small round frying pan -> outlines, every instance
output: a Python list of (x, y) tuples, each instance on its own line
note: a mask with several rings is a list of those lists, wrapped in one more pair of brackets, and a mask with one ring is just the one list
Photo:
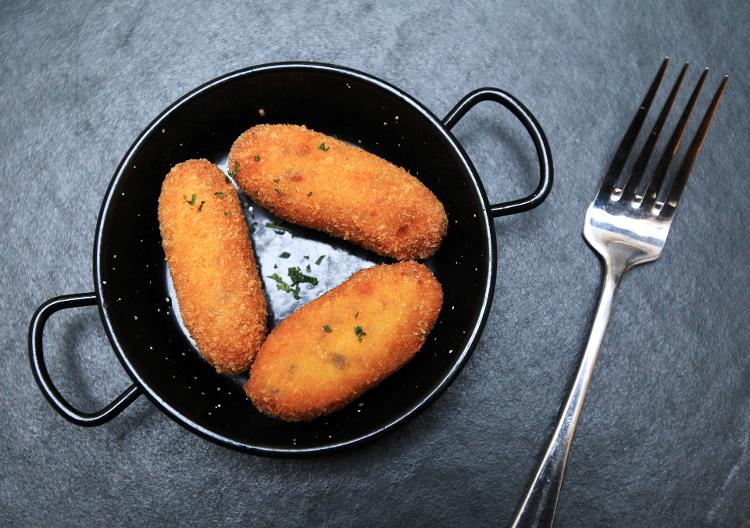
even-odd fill
[[(29, 354), (34, 377), (47, 400), (64, 418), (80, 426), (96, 426), (111, 420), (143, 393), (169, 416), (192, 432), (223, 445), (259, 454), (290, 455), (320, 453), (354, 445), (388, 432), (420, 412), (448, 386), (467, 361), (481, 333), (492, 299), (496, 269), (496, 245), (492, 218), (522, 212), (541, 204), (551, 189), (553, 174), (550, 148), (536, 119), (514, 96), (496, 88), (482, 88), (468, 94), (441, 120), (408, 94), (372, 76), (342, 67), (313, 63), (280, 63), (249, 68), (222, 76), (190, 92), (169, 107), (144, 130), (121, 161), (105, 195), (97, 223), (93, 259), (95, 292), (54, 297), (41, 305), (32, 318), (29, 331)], [(423, 349), (406, 366), (344, 409), (308, 423), (287, 423), (266, 417), (255, 410), (241, 388), (246, 377), (221, 376), (201, 358), (181, 321), (160, 241), (157, 207), (162, 180), (173, 165), (190, 158), (206, 158), (224, 167), (229, 148), (238, 134), (259, 123), (299, 123), (366, 149), (407, 170), (425, 183), (444, 204), (449, 220), (448, 234), (438, 252), (426, 262), (444, 287), (444, 307)], [(381, 261), (363, 250), (322, 234), (286, 225), (245, 199), (244, 203), (271, 310), (271, 325), (362, 268)], [(60, 309), (97, 305), (112, 348), (134, 383), (104, 409), (94, 413), (82, 413), (65, 400), (54, 385), (45, 366), (42, 341), (46, 320)], [(490, 206), (474, 166), (450, 131), (465, 113), (481, 101), (493, 101), (507, 108), (522, 123), (534, 142), (540, 167), (538, 188), (528, 197)], [(279, 289), (269, 275), (282, 274), (293, 265), (318, 278), (318, 285), (304, 285), (299, 300)], [(362, 190), (362, 200), (367, 200), (367, 189)]]

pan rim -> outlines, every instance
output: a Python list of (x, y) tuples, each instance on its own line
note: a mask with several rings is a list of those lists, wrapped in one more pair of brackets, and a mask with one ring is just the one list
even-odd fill
[[(486, 192), (470, 159), (462, 146), (436, 115), (415, 98), (399, 88), (370, 74), (346, 67), (326, 63), (303, 61), (269, 63), (240, 69), (217, 77), (189, 91), (167, 107), (138, 135), (117, 166), (105, 192), (97, 220), (93, 253), (93, 275), (99, 313), (109, 341), (126, 373), (156, 407), (180, 425), (193, 433), (217, 444), (237, 450), (261, 455), (293, 457), (327, 453), (355, 446), (378, 438), (406, 423), (425, 409), (441, 395), (460, 373), (475, 349), (481, 336), (489, 314), (493, 299), (497, 264), (495, 229)], [(191, 100), (223, 84), (239, 78), (284, 70), (325, 72), (366, 82), (397, 97), (418, 113), (443, 136), (458, 155), (470, 183), (481, 199), (481, 218), (489, 249), (486, 285), (478, 315), (472, 326), (467, 342), (449, 370), (435, 387), (386, 424), (354, 438), (309, 448), (290, 447), (286, 448), (270, 447), (236, 441), (211, 430), (185, 416), (160, 397), (156, 390), (142, 378), (130, 362), (113, 326), (110, 313), (102, 301), (102, 290), (107, 288), (102, 282), (103, 228), (116, 187), (123, 176), (130, 161), (155, 129), (170, 115)]]

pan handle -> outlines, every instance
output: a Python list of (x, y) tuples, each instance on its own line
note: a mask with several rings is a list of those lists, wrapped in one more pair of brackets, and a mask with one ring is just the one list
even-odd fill
[(46, 367), (43, 354), (43, 333), (46, 322), (51, 315), (60, 310), (77, 307), (96, 305), (98, 301), (95, 293), (82, 293), (61, 296), (47, 300), (37, 309), (32, 318), (29, 329), (29, 358), (33, 374), (40, 389), (53, 408), (69, 421), (79, 426), (97, 426), (107, 422), (116, 416), (136, 399), (141, 394), (141, 390), (136, 384), (132, 385), (105, 407), (95, 413), (85, 413), (78, 410), (65, 400), (52, 382)]
[(553, 182), (553, 165), (550, 147), (543, 131), (535, 117), (517, 98), (502, 90), (494, 88), (481, 88), (471, 92), (462, 98), (448, 114), (443, 118), (442, 123), (447, 129), (452, 129), (465, 114), (477, 104), (483, 101), (493, 101), (507, 108), (523, 125), (533, 141), (539, 162), (540, 172), (539, 184), (534, 192), (527, 197), (489, 206), (492, 217), (503, 216), (527, 211), (539, 205), (545, 200), (551, 189)]

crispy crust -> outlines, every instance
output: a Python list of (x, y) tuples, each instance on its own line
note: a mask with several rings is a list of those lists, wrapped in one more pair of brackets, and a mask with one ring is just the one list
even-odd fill
[(427, 187), (405, 170), (361, 149), (320, 133), (295, 125), (258, 125), (241, 134), (232, 146), (229, 156), (229, 168), (237, 167), (237, 183), (253, 200), (288, 221), (325, 232), (352, 242), (381, 255), (399, 260), (428, 258), (437, 250), (447, 231), (447, 217), (442, 204)]
[[(176, 292), (182, 318), (202, 355), (221, 373), (239, 373), (248, 369), (266, 333), (267, 307), (243, 213), (235, 190), (227, 181), (222, 171), (205, 159), (187, 161), (174, 166), (164, 180), (159, 200), (158, 213), (163, 246)], [(194, 195), (194, 204), (188, 203)]]
[[(380, 265), (357, 272), (342, 284), (301, 308), (286, 319), (271, 332), (259, 351), (244, 390), (254, 404), (263, 414), (289, 421), (309, 420), (341, 408), (403, 366), (419, 351), (436, 321), (442, 305), (442, 289), (438, 281), (426, 267), (412, 260), (391, 265)], [(358, 338), (357, 327), (365, 334)]]

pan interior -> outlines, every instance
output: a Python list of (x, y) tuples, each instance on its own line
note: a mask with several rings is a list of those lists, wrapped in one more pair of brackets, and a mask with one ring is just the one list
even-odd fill
[[(452, 378), (467, 357), (481, 327), (489, 298), (493, 264), (490, 227), (485, 213), (482, 192), (461, 152), (430, 115), (397, 91), (361, 75), (337, 69), (287, 66), (236, 73), (199, 89), (165, 112), (140, 138), (122, 162), (102, 209), (95, 256), (97, 280), (105, 322), (123, 362), (156, 402), (181, 423), (217, 441), (237, 447), (269, 452), (298, 452), (319, 450), (348, 444), (380, 432), (409, 416)], [(181, 323), (161, 245), (157, 215), (158, 198), (162, 181), (172, 165), (191, 158), (205, 158), (224, 167), (230, 146), (241, 132), (259, 123), (301, 124), (362, 147), (404, 168), (424, 182), (444, 204), (449, 220), (448, 236), (435, 256), (425, 261), (443, 285), (445, 297), (439, 320), (422, 350), (404, 368), (342, 410), (311, 422), (289, 424), (258, 414), (241, 390), (245, 377), (219, 376), (199, 355)], [(328, 235), (285, 224), (244, 197), (243, 202), (271, 311), (269, 326), (273, 326), (296, 309), (345, 280), (353, 272), (386, 260)], [(302, 285), (299, 301), (280, 289), (269, 276), (276, 272), (283, 277), (293, 265), (318, 279), (318, 286)]]

